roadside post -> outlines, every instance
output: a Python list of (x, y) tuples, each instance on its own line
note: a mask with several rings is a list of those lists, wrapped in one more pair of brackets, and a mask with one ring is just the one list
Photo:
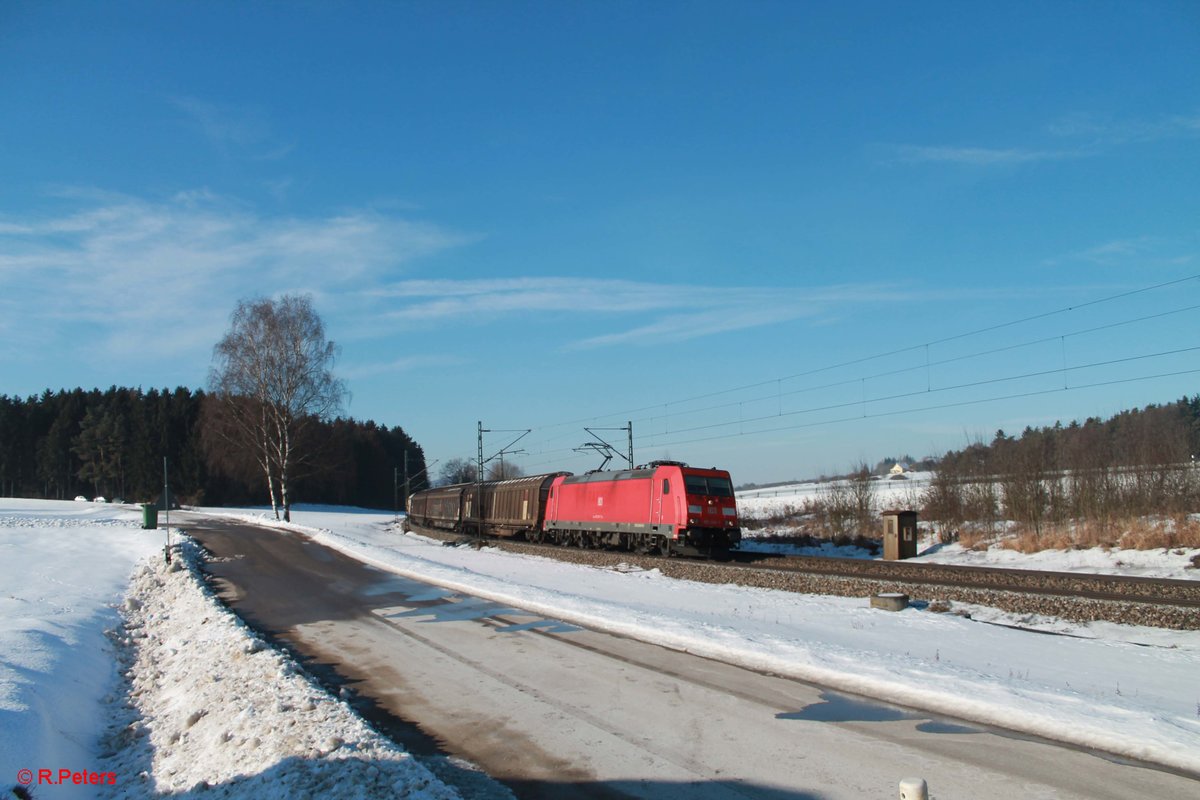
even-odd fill
[(899, 782), (899, 794), (900, 800), (928, 800), (928, 787), (926, 781), (920, 778), (905, 778)]
[(165, 537), (164, 556), (166, 563), (170, 565), (171, 559), (170, 549), (171, 545), (170, 526), (170, 519), (169, 515), (170, 509), (169, 484), (168, 477), (168, 461), (166, 455), (163, 458), (163, 478), (164, 482), (163, 493), (163, 504), (165, 516), (165, 527), (166, 533)]

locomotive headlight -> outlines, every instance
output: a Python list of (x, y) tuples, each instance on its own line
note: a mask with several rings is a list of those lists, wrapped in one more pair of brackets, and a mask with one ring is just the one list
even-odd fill
[(700, 515), (702, 512), (702, 507), (698, 505), (688, 505), (688, 514)]

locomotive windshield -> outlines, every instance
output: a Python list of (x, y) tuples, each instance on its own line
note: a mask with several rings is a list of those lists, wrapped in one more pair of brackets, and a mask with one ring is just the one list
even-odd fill
[(733, 497), (733, 490), (730, 480), (722, 477), (712, 477), (700, 475), (685, 475), (686, 489), (687, 494), (703, 495), (721, 497)]

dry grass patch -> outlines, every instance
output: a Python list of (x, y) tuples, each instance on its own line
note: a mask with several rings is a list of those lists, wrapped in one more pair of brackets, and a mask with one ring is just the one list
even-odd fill
[(998, 534), (991, 526), (977, 525), (963, 525), (952, 535), (952, 540), (958, 542), (965, 549), (975, 551), (984, 551), (1003, 538), (1003, 534)]
[(1154, 524), (1148, 525), (1141, 521), (1132, 523), (1119, 539), (1119, 545), (1124, 548), (1139, 549), (1176, 548), (1195, 549), (1200, 548), (1200, 521), (1186, 516), (1179, 516), (1162, 520)]
[(1105, 521), (1088, 521), (1043, 527), (1040, 532), (1026, 527), (1000, 541), (1002, 547), (1026, 554), (1047, 550), (1088, 549), (1097, 547), (1142, 550), (1182, 548), (1187, 549), (1200, 548), (1200, 523), (1184, 515), (1173, 517), (1147, 518)]

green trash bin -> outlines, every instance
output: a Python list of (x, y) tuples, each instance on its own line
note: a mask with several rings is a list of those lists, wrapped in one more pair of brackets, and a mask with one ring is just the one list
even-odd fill
[(157, 529), (158, 525), (157, 520), (157, 506), (152, 503), (142, 503), (143, 517), (143, 521), (142, 528), (148, 530)]

